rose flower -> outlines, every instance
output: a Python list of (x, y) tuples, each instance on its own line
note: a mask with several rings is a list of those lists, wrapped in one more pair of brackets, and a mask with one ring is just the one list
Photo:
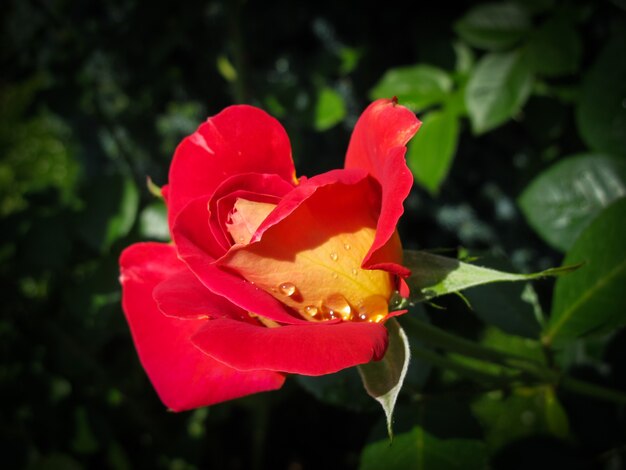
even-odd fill
[(289, 140), (282, 126), (265, 112), (250, 106), (232, 106), (206, 121), (177, 147), (163, 194), (168, 207), (168, 220), (173, 243), (137, 243), (125, 249), (120, 258), (123, 308), (143, 367), (164, 404), (175, 411), (208, 405), (262, 391), (281, 388), (286, 374), (321, 375), (383, 358), (387, 347), (388, 302), (394, 290), (408, 291), (402, 279), (410, 273), (402, 264), (402, 250), (396, 227), (413, 180), (405, 162), (406, 144), (421, 125), (413, 113), (391, 100), (379, 100), (371, 104), (359, 118), (349, 144), (344, 167), (310, 178), (296, 178)]

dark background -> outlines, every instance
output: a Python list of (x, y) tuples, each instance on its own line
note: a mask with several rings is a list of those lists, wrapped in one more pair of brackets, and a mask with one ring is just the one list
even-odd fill
[[(357, 468), (361, 450), (382, 420), (382, 412), (357, 388), (338, 405), (320, 400), (291, 378), (282, 390), (181, 414), (168, 413), (156, 396), (137, 359), (120, 306), (117, 259), (123, 247), (141, 239), (163, 239), (162, 210), (146, 187), (146, 175), (158, 185), (164, 184), (175, 145), (207, 117), (234, 103), (245, 102), (264, 108), (277, 117), (288, 130), (299, 175), (312, 175), (341, 166), (353, 123), (370, 101), (369, 92), (389, 68), (425, 62), (449, 69), (455, 64), (453, 23), (475, 2), (415, 2), (410, 14), (405, 2), (183, 1), (178, 2), (33, 0), (10, 0), (3, 3), (0, 66), (0, 284), (2, 315), (0, 322), (0, 454), (4, 468), (164, 468), (173, 469), (208, 468)], [(556, 145), (555, 156), (585, 150), (576, 131), (572, 106), (544, 97), (532, 96), (520, 118), (477, 138), (464, 122), (455, 163), (437, 198), (416, 187), (410, 197), (400, 228), (405, 247), (498, 249), (507, 254), (517, 270), (536, 270), (559, 264), (562, 257), (533, 234), (514, 203), (532, 177), (554, 160), (545, 150)], [(576, 397), (563, 397), (577, 437), (567, 442), (544, 438), (516, 443), (492, 459), (493, 468), (509, 468), (523, 456), (539, 469), (532, 455), (554, 458), (561, 468), (603, 467), (600, 454), (623, 443), (623, 420), (607, 405), (591, 402), (582, 413)], [(592, 63), (623, 11), (619, 2), (563, 2), (588, 12), (577, 28), (583, 42), (581, 69)], [(318, 92), (323, 86), (338, 90), (348, 110), (342, 122), (325, 131), (316, 130), (314, 110)], [(442, 302), (448, 313), (435, 322), (472, 336), (481, 326), (456, 297)], [(441, 383), (436, 372), (419, 387), (436, 397)], [(553, 284), (549, 280), (536, 286), (542, 304), (548, 307)], [(615, 341), (607, 360), (616, 366), (624, 348)], [(623, 366), (613, 370), (613, 384), (624, 386)], [(343, 58), (347, 50), (359, 59), (348, 71)], [(579, 75), (560, 78), (560, 84), (579, 83)], [(593, 380), (601, 380), (596, 369), (581, 371)], [(229, 81), (229, 63), (238, 77)], [(467, 385), (462, 396), (471, 395), (473, 385)]]

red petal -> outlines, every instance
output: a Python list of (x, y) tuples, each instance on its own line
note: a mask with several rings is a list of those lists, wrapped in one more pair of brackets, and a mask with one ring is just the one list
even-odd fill
[[(225, 248), (218, 242), (211, 229), (210, 224), (210, 217), (209, 206), (210, 196), (203, 196), (190, 202), (179, 214), (184, 216), (184, 224), (187, 230), (193, 234), (192, 238), (200, 249), (212, 260), (219, 258), (225, 253)], [(176, 241), (175, 227), (182, 224), (178, 224), (180, 217), (178, 217), (173, 227), (170, 224), (170, 230), (173, 240)]]
[(220, 319), (207, 322), (206, 326), (193, 338), (195, 344), (213, 358), (239, 370), (249, 371), (256, 370), (269, 370), (306, 375), (320, 375), (333, 373), (345, 368), (381, 359), (386, 351), (388, 340), (387, 331), (383, 325), (376, 323), (361, 323), (347, 322), (331, 324), (315, 323), (268, 328), (257, 326), (228, 319)]
[(152, 295), (160, 311), (166, 316), (184, 319), (201, 319), (225, 317), (232, 317), (238, 319), (244, 319), (249, 318), (246, 311), (237, 307), (226, 299), (211, 292), (201, 283), (191, 271), (185, 269), (167, 278), (155, 287)]
[(158, 394), (165, 405), (175, 412), (208, 405), (258, 392), (281, 388), (285, 376), (269, 371), (241, 372), (215, 360), (203, 353), (192, 344), (190, 338), (206, 321), (168, 318), (159, 311), (152, 297), (153, 288), (169, 276), (180, 273), (186, 268), (176, 257), (175, 249), (168, 244), (142, 243), (130, 246), (122, 254), (120, 260), (123, 295), (122, 302), (140, 360)]
[(382, 199), (381, 214), (378, 222), (376, 239), (364, 263), (364, 267), (374, 266), (384, 261), (384, 257), (376, 254), (393, 235), (399, 219), (403, 212), (403, 202), (409, 194), (413, 181), (413, 177), (405, 162), (406, 145), (422, 124), (411, 111), (404, 107), (398, 105), (392, 100), (377, 100), (363, 112), (354, 129), (346, 156), (345, 168), (360, 168), (365, 170), (378, 180), (382, 187)]
[(209, 254), (210, 246), (207, 240), (212, 240), (207, 224), (200, 223), (198, 217), (206, 206), (206, 198), (200, 198), (187, 205), (179, 215), (172, 230), (173, 236), (179, 256), (197, 277), (211, 292), (226, 298), (239, 307), (245, 310), (281, 323), (302, 323), (306, 321), (293, 315), (290, 309), (267, 293), (237, 275), (222, 269), (214, 264), (214, 258)]
[[(259, 227), (252, 238), (251, 243), (258, 241), (266, 230), (275, 225), (287, 217), (309, 198), (318, 191), (317, 190), (326, 186), (338, 184), (345, 185), (357, 185), (367, 178), (367, 174), (363, 171), (359, 170), (333, 170), (308, 179), (295, 188), (283, 198), (275, 209)], [(361, 201), (363, 205), (371, 207), (373, 212), (377, 211), (380, 204), (380, 195), (372, 186), (372, 190), (369, 196), (369, 200), (365, 200)]]
[(410, 294), (410, 288), (407, 283), (404, 279), (400, 278), (399, 281), (398, 290), (401, 297), (405, 298), (409, 298)]
[(230, 240), (223, 230), (229, 213), (238, 197), (253, 201), (277, 204), (293, 187), (279, 176), (275, 175), (248, 173), (233, 176), (222, 183), (216, 190), (209, 202), (210, 217), (209, 221), (212, 234), (224, 248), (222, 255), (231, 245)]
[(292, 184), (295, 184), (295, 173), (288, 136), (279, 122), (260, 109), (245, 105), (238, 105), (227, 108), (201, 125), (195, 133), (185, 139), (177, 148), (169, 173), (169, 186), (168, 195), (169, 221), (171, 227), (179, 212), (192, 200), (200, 196), (212, 194), (218, 185), (230, 176), (241, 173), (261, 173), (276, 174)]

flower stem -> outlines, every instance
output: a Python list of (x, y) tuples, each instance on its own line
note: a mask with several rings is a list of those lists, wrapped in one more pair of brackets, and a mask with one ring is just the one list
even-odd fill
[(444, 355), (437, 353), (430, 349), (415, 345), (411, 345), (411, 355), (416, 358), (426, 361), (438, 367), (447, 369), (471, 379), (482, 382), (488, 382), (495, 385), (508, 385), (512, 379), (511, 375), (479, 370), (454, 360)]
[(569, 377), (534, 360), (486, 347), (474, 342), (450, 333), (418, 319), (405, 317), (403, 324), (408, 332), (422, 343), (436, 348), (474, 358), (484, 362), (495, 364), (520, 372), (516, 374), (507, 374), (479, 371), (419, 345), (412, 345), (411, 350), (414, 355), (433, 364), (456, 372), (477, 380), (500, 381), (510, 382), (528, 379), (558, 386), (571, 392), (623, 405), (626, 405), (626, 394), (620, 391), (607, 388)]
[(559, 382), (559, 386), (572, 392), (607, 401), (610, 401), (622, 405), (626, 405), (626, 394), (619, 391), (607, 388), (594, 384), (575, 379), (571, 377), (563, 376)]
[(490, 348), (486, 347), (474, 342), (450, 333), (423, 321), (411, 317), (407, 317), (403, 319), (403, 324), (407, 330), (416, 338), (425, 344), (451, 351), (478, 359), (503, 365), (509, 365), (508, 361), (530, 361), (522, 356), (514, 355)]

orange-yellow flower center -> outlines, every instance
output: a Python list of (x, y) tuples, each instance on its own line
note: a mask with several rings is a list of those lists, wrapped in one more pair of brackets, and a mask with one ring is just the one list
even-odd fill
[[(238, 199), (233, 210), (227, 228), (236, 244), (225, 258), (225, 264), (241, 273), (245, 278), (297, 311), (305, 318), (315, 321), (335, 319), (376, 322), (382, 321), (388, 315), (388, 301), (394, 289), (393, 277), (385, 271), (361, 269), (361, 263), (373, 242), (376, 232), (375, 221), (369, 216), (338, 216), (330, 209), (322, 221), (318, 212), (314, 214), (305, 207), (300, 207), (297, 216), (287, 218), (264, 233), (260, 242), (247, 245), (255, 231), (275, 206), (270, 204)], [(397, 233), (389, 245), (393, 255), (391, 261), (401, 262), (401, 248)]]
[(248, 244), (257, 229), (263, 221), (276, 206), (275, 204), (250, 201), (238, 197), (229, 216), (229, 220), (226, 224), (226, 228), (236, 244)]

